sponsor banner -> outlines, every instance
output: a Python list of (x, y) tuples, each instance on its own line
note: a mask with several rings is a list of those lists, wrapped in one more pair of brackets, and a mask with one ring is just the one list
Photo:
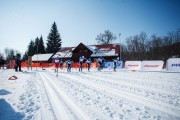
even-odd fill
[(167, 65), (167, 71), (171, 71), (180, 72), (180, 58), (170, 58), (169, 60), (168, 58)]
[(122, 69), (122, 66), (123, 62), (122, 61), (118, 61), (117, 65), (117, 69)]
[(144, 71), (162, 71), (163, 66), (164, 62), (162, 61), (142, 61), (141, 67), (142, 65), (141, 70)]
[[(102, 67), (107, 68), (113, 69), (114, 67), (114, 62), (104, 62), (104, 66)], [(117, 64), (117, 69), (122, 69), (122, 61), (118, 61)]]
[(125, 69), (132, 70), (140, 70), (141, 68), (141, 61), (126, 61), (125, 64)]
[(110, 68), (113, 69), (114, 65), (113, 67), (113, 62), (104, 62), (104, 66), (102, 67), (106, 68)]

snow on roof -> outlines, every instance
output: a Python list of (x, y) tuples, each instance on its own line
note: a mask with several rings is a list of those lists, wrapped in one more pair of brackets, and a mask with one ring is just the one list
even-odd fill
[(92, 51), (94, 52), (92, 53), (91, 57), (104, 56), (116, 56), (119, 54), (116, 54), (116, 51), (114, 46), (113, 45), (114, 48), (112, 48), (112, 46), (109, 47), (105, 45), (103, 47), (102, 44), (99, 48), (99, 46), (86, 46)]
[(115, 49), (111, 49), (113, 50), (103, 52), (101, 51), (93, 52), (93, 55), (92, 53), (91, 57), (102, 56), (117, 56), (119, 54), (115, 54)]
[(53, 56), (59, 55), (61, 59), (62, 58), (68, 58), (72, 56), (72, 51), (64, 51), (62, 52), (58, 52)]
[(53, 54), (51, 53), (49, 54), (36, 54), (32, 56), (32, 61), (48, 61)]
[[(119, 51), (118, 50), (119, 46), (116, 46), (119, 44), (109, 44), (105, 45), (91, 45), (85, 46), (94, 53), (91, 54), (91, 57), (106, 56), (118, 56)], [(68, 58), (72, 57), (72, 51), (77, 47), (63, 47), (54, 55), (60, 55), (60, 58)]]
[(86, 46), (87, 48), (93, 52), (95, 52), (95, 48), (97, 47), (94, 46)]

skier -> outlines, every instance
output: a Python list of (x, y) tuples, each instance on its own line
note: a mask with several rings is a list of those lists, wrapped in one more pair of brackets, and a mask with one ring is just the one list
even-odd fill
[(90, 71), (90, 66), (91, 62), (92, 62), (90, 58), (86, 60), (86, 63), (88, 67), (88, 71)]
[(60, 63), (60, 68), (63, 69), (63, 62), (61, 58)]
[(116, 71), (117, 66), (119, 59), (119, 57), (118, 57), (114, 59), (113, 59), (114, 71)]
[(79, 65), (79, 71), (83, 72), (82, 71), (82, 65), (83, 61), (87, 58), (84, 58), (84, 56), (81, 56), (79, 59), (79, 63), (80, 67)]
[(60, 61), (58, 56), (54, 58), (55, 68), (55, 72), (57, 73), (56, 76), (58, 76), (58, 69)]
[(67, 68), (67, 72), (71, 72), (71, 64), (74, 62), (70, 60), (69, 59), (66, 63), (68, 67)]
[(98, 58), (98, 71), (101, 71), (103, 67), (103, 64), (105, 60), (102, 56)]

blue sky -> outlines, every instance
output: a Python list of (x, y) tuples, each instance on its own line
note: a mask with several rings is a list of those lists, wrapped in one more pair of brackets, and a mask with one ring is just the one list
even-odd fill
[[(25, 51), (26, 51), (30, 41), (42, 35), (45, 44), (51, 27), (54, 21), (56, 22), (60, 34), (62, 39), (62, 46), (65, 47), (77, 46), (81, 42), (87, 45), (92, 44), (97, 44), (97, 41), (95, 39), (98, 34), (103, 32), (108, 29), (116, 35), (118, 39), (114, 42), (125, 42), (125, 38), (138, 34), (143, 31), (147, 33), (148, 37), (153, 34), (156, 34), (162, 36), (167, 34), (167, 32), (174, 31), (178, 28), (180, 28), (180, 0), (0, 0), (0, 51), (4, 53), (4, 48), (8, 47), (20, 51), (23, 55)], [(117, 36), (120, 32), (122, 37)]]

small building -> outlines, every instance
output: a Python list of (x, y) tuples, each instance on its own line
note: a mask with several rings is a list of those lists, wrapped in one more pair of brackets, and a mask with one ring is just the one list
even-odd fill
[(94, 62), (96, 62), (99, 57), (101, 56), (105, 58), (105, 60), (110, 61), (115, 58), (119, 56), (120, 50), (120, 45), (118, 44), (113, 44), (95, 45), (89, 45), (87, 46), (82, 43), (81, 42), (78, 46), (74, 47), (62, 47), (59, 51), (55, 53), (41, 54), (36, 54), (32, 56), (32, 62), (39, 63), (52, 63), (52, 58), (56, 56), (58, 56), (64, 61), (68, 61), (66, 60), (70, 59), (75, 62), (78, 62), (80, 56), (84, 56), (86, 58), (92, 58), (90, 59)]
[(38, 63), (36, 62), (40, 63), (42, 62), (43, 63), (51, 63), (52, 61), (53, 53), (50, 53), (46, 54), (36, 54), (32, 56), (32, 62)]
[(74, 47), (63, 47), (57, 52), (52, 56), (57, 56), (57, 55), (64, 61), (68, 60), (69, 59), (70, 59), (75, 62), (78, 62), (80, 56), (84, 56), (86, 58), (91, 58), (94, 63), (100, 56), (101, 56), (105, 58), (107, 60), (112, 61), (112, 59), (118, 57), (120, 52), (120, 45), (118, 44), (112, 44), (96, 45), (89, 45), (87, 46), (82, 43), (81, 42), (78, 46)]

